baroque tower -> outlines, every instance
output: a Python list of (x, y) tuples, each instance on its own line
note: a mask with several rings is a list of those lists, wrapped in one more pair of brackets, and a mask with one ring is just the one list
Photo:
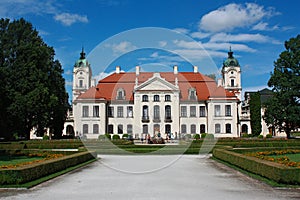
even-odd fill
[(80, 57), (76, 62), (74, 66), (73, 73), (73, 94), (72, 101), (76, 100), (78, 96), (86, 91), (92, 86), (91, 84), (92, 72), (89, 64), (85, 56), (85, 53), (83, 48), (82, 47), (82, 52), (80, 53)]
[(224, 88), (232, 92), (241, 100), (241, 93), (242, 89), (241, 84), (241, 71), (240, 66), (238, 60), (233, 57), (233, 53), (230, 48), (229, 52), (228, 53), (228, 58), (223, 62), (222, 73), (223, 79), (222, 79)]

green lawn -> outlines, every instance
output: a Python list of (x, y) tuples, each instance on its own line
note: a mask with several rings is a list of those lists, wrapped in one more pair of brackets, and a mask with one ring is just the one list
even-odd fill
[(297, 154), (289, 154), (279, 155), (269, 156), (275, 158), (280, 158), (284, 156), (286, 156), (292, 161), (296, 162), (300, 162), (300, 154), (299, 153)]
[(23, 156), (19, 156), (11, 155), (13, 156), (7, 155), (1, 155), (0, 158), (0, 168), (1, 166), (10, 165), (15, 165), (20, 164), (25, 162), (29, 162), (37, 160), (41, 160), (45, 158), (41, 157), (33, 157)]

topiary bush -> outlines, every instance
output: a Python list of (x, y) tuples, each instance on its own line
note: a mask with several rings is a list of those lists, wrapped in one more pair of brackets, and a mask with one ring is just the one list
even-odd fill
[(49, 136), (48, 135), (44, 135), (43, 138), (43, 140), (49, 140)]
[(263, 135), (259, 135), (258, 137), (259, 139), (263, 139)]
[(249, 138), (249, 137), (248, 133), (243, 133), (241, 137), (244, 138)]
[(200, 134), (195, 134), (193, 138), (196, 140), (199, 140), (200, 138)]
[(205, 138), (207, 134), (206, 133), (202, 133), (201, 136), (201, 138)]
[(113, 140), (119, 140), (120, 138), (120, 136), (116, 134), (115, 133), (112, 137)]
[(106, 132), (105, 137), (110, 140), (111, 140), (111, 134), (107, 133)]
[(122, 137), (122, 139), (128, 139), (129, 135), (128, 137), (128, 134), (123, 134)]
[(273, 137), (272, 134), (268, 134), (267, 133), (266, 138), (272, 138)]

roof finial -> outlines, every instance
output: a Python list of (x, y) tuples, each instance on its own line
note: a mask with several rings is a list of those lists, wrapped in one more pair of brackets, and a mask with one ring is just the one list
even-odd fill
[(232, 46), (230, 46), (228, 54), (228, 58), (233, 58), (233, 53), (231, 47)]
[(82, 45), (82, 52), (80, 54), (80, 59), (85, 59), (85, 55), (84, 48)]

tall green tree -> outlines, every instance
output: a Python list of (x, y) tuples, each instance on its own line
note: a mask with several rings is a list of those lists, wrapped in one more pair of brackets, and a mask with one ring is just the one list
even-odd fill
[(250, 115), (251, 121), (250, 121), (252, 133), (253, 135), (257, 136), (261, 133), (262, 129), (261, 124), (261, 103), (260, 94), (259, 92), (255, 92), (250, 94), (250, 103), (249, 101), (250, 109)]
[(268, 86), (271, 87), (274, 94), (265, 104), (266, 111), (264, 117), (267, 124), (274, 127), (285, 131), (287, 135), (287, 138), (290, 138), (291, 131), (296, 129), (300, 127), (300, 78), (299, 74), (300, 70), (300, 34), (298, 36), (289, 40), (285, 42), (285, 50), (280, 54), (278, 59), (274, 63), (274, 70), (268, 82)]
[(0, 87), (1, 94), (0, 107), (0, 132), (1, 136), (8, 138), (15, 134), (29, 138), (30, 131), (33, 127), (37, 128), (38, 135), (43, 135), (45, 128), (52, 128), (54, 133), (59, 136), (61, 134), (63, 127), (62, 125), (66, 117), (66, 113), (68, 108), (67, 95), (64, 84), (65, 82), (62, 76), (63, 71), (59, 62), (54, 59), (55, 52), (52, 47), (47, 46), (39, 35), (37, 31), (33, 29), (32, 24), (22, 19), (11, 21), (7, 19), (1, 19), (0, 24), (0, 46), (2, 51), (0, 57), (0, 72), (1, 76)]

